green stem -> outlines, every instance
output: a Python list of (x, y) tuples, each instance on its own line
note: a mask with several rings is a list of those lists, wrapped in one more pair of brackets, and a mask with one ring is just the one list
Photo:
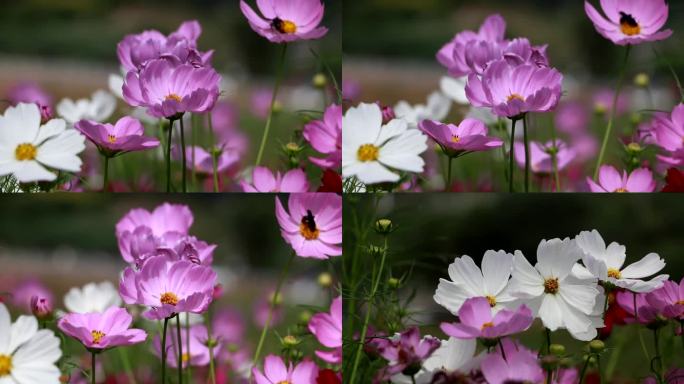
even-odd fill
[(168, 194), (171, 190), (171, 149), (172, 133), (174, 120), (169, 118), (169, 124), (170, 122), (166, 146), (167, 144), (165, 157), (166, 165), (166, 191)]
[(452, 169), (452, 165), (454, 157), (450, 156), (448, 156), (447, 176), (446, 183), (446, 191), (448, 192), (450, 189), (451, 183)]
[(522, 120), (523, 120), (524, 147), (525, 155), (525, 192), (529, 194), (529, 190), (530, 184), (529, 182), (530, 178), (530, 156), (527, 121), (527, 116), (523, 116)]
[(585, 376), (587, 368), (588, 368), (589, 362), (592, 355), (593, 354), (589, 354), (586, 359), (581, 370), (579, 378), (579, 384), (582, 384), (584, 381)]
[(182, 191), (183, 193), (187, 192), (186, 178), (187, 174), (186, 150), (185, 144), (184, 131), (184, 122), (182, 117), (179, 119), (180, 123), (180, 133), (181, 147), (182, 153), (181, 151), (182, 165)]
[(283, 74), (286, 55), (288, 45), (284, 42), (277, 71), (276, 80), (274, 88), (270, 105), (269, 113), (267, 118), (265, 128), (263, 133), (261, 143), (258, 152), (256, 162), (256, 166), (260, 165), (272, 122), (274, 105), (275, 105), (279, 88), (282, 81)]
[(197, 177), (195, 163), (196, 155), (195, 151), (197, 140), (198, 127), (197, 126), (198, 117), (196, 114), (192, 114), (191, 117), (191, 162), (192, 166), (191, 175), (192, 180), (193, 188), (197, 189)]
[(177, 364), (178, 368), (178, 384), (182, 384), (183, 380), (183, 373), (182, 375), (183, 367), (183, 348), (182, 344), (181, 331), (180, 318), (178, 314), (176, 314), (176, 323), (178, 354)]
[(213, 319), (212, 310), (212, 303), (210, 303), (207, 312), (206, 321), (206, 325), (208, 337), (208, 343), (210, 359), (210, 372), (211, 384), (216, 384), (215, 363), (214, 358), (215, 360), (214, 354), (215, 342), (212, 335), (212, 317)]
[[(550, 351), (551, 341), (551, 333), (550, 329), (546, 328), (545, 327), (546, 343), (547, 351), (547, 355), (551, 355), (551, 349)], [(553, 371), (552, 369), (548, 369), (547, 372), (547, 379), (546, 383), (552, 383), (552, 379)]]
[(102, 192), (106, 192), (108, 188), (108, 184), (109, 164), (109, 156), (104, 155), (104, 160), (103, 183), (103, 187)]
[(517, 121), (514, 117), (512, 120), (512, 129), (510, 141), (509, 160), (509, 193), (513, 193), (514, 169), (514, 150), (515, 132)]
[[(185, 350), (187, 355), (191, 357), (190, 344), (190, 316), (188, 312), (185, 317), (185, 327), (186, 343)], [(190, 383), (192, 375), (191, 372), (192, 367), (189, 363), (185, 370), (186, 372), (186, 382)]]
[(386, 256), (388, 252), (388, 243), (387, 236), (385, 236), (385, 241), (379, 269), (372, 286), (368, 305), (360, 335), (359, 344), (355, 353), (354, 362), (352, 370), (350, 383), (355, 383), (355, 380), (362, 352), (365, 341), (370, 320), (370, 315), (372, 311), (372, 304), (380, 282), (385, 262)]
[(161, 371), (161, 384), (166, 384), (166, 374), (167, 352), (166, 347), (167, 333), (167, 329), (169, 318), (165, 318), (164, 320), (162, 337), (161, 348), (161, 362), (162, 366)]
[(218, 159), (217, 160), (218, 155), (214, 149), (212, 149), (212, 154), (213, 176), (213, 190), (214, 194), (219, 192), (219, 182), (217, 165)]
[(91, 360), (91, 382), (92, 384), (96, 384), (96, 354), (93, 350), (93, 352), (91, 352), (92, 359)]
[(552, 157), (553, 169), (555, 181), (555, 186), (556, 192), (560, 192), (561, 190), (560, 175), (558, 167), (558, 149), (555, 124), (551, 124), (551, 128), (554, 151), (552, 153)]
[(131, 366), (130, 363), (127, 352), (128, 351), (124, 348), (118, 348), (119, 353), (122, 363), (123, 366), (127, 376), (128, 382), (131, 384), (136, 384), (136, 379)]
[(500, 349), (502, 357), (504, 360), (508, 360), (507, 359), (504, 348), (501, 338), (500, 339), (499, 337), (498, 342)]
[[(655, 355), (652, 360), (651, 365), (653, 372), (656, 376), (658, 383), (664, 383), (663, 376), (663, 370), (664, 366), (663, 361), (663, 354), (662, 356), (659, 340), (659, 332), (658, 328), (653, 330), (654, 339)], [(658, 366), (654, 368), (653, 363), (657, 362)]]
[(271, 303), (266, 321), (264, 326), (253, 358), (252, 362), (256, 365), (259, 360), (263, 346), (275, 308), (279, 299), (280, 292), (285, 279), (289, 271), (289, 269), (295, 257), (295, 253), (293, 252), (290, 257), (277, 283), (275, 291), (271, 300)]
[(601, 148), (594, 173), (594, 182), (598, 179), (599, 170), (602, 164), (606, 149), (611, 136), (612, 129), (617, 113), (617, 105), (619, 98), (620, 92), (624, 82), (628, 60), (631, 49), (631, 45), (627, 45), (623, 62), (620, 72), (616, 90), (614, 95), (612, 107), (607, 127), (604, 136)]

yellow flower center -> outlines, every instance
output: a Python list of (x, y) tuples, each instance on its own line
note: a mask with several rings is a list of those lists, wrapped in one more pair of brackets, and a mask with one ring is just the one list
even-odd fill
[(179, 95), (175, 94), (172, 93), (165, 97), (165, 100), (174, 100), (180, 103), (182, 100), (182, 99)]
[(108, 142), (113, 144), (114, 143), (115, 143), (117, 139), (115, 135), (113, 135), (109, 134), (108, 136), (107, 134), (107, 140)]
[(307, 216), (302, 217), (300, 225), (300, 234), (307, 240), (316, 240), (319, 236), (319, 231), (316, 225), (314, 216), (310, 210), (307, 210)]
[(497, 303), (495, 296), (489, 295), (485, 297), (487, 299), (490, 306), (491, 307), (495, 307)]
[(458, 143), (462, 140), (461, 139), (459, 136), (455, 135), (453, 135), (451, 140), (454, 143)]
[(631, 15), (621, 12), (620, 13), (621, 16), (620, 21), (620, 25), (622, 33), (628, 36), (640, 35), (641, 29), (639, 25), (636, 21)]
[(546, 293), (551, 294), (555, 294), (557, 293), (559, 289), (559, 285), (558, 278), (549, 278), (544, 281), (545, 294)]
[(283, 20), (278, 18), (275, 18), (272, 22), (272, 26), (279, 32), (285, 34), (292, 34), (296, 33), (297, 29), (297, 28), (296, 24), (291, 21), (287, 20)]
[(621, 277), (621, 273), (618, 269), (610, 268), (609, 268), (607, 272), (608, 277), (611, 277), (616, 279), (620, 279)]
[(276, 384), (290, 384), (292, 383), (288, 380), (283, 380), (285, 381), (281, 381)]
[(485, 330), (483, 329), (489, 328), (494, 326), (493, 322), (487, 322), (482, 325), (481, 330)]
[(16, 147), (15, 154), (15, 158), (19, 161), (25, 161), (34, 160), (37, 154), (37, 148), (33, 144), (29, 143), (20, 144)]
[(684, 300), (680, 300), (676, 302), (675, 303), (675, 304), (680, 305), (684, 305)]
[(512, 93), (509, 97), (508, 95), (507, 101), (510, 102), (513, 100), (517, 100), (524, 101), (525, 99), (521, 95), (514, 93)]
[(161, 295), (160, 302), (163, 304), (168, 304), (173, 306), (177, 305), (179, 300), (176, 294), (175, 294), (171, 292), (166, 292)]
[(91, 333), (93, 340), (92, 344), (99, 344), (100, 340), (106, 335), (104, 333), (98, 330), (92, 330)]
[(379, 148), (372, 144), (365, 144), (358, 148), (357, 156), (358, 160), (362, 162), (368, 162), (377, 161), (379, 157)]
[(0, 354), (0, 378), (10, 375), (12, 368), (12, 357), (9, 355)]
[(622, 187), (617, 189), (613, 192), (616, 193), (625, 193), (629, 191), (625, 188)]

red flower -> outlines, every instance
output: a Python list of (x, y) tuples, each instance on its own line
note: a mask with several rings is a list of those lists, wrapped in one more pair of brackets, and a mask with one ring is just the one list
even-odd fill
[(323, 369), (319, 371), (319, 373), (315, 383), (320, 384), (341, 384), (341, 376), (336, 373), (332, 370), (328, 369)]
[(329, 192), (341, 194), (342, 192), (342, 179), (340, 175), (332, 170), (328, 169), (324, 171), (321, 179), (322, 185), (318, 188), (318, 192)]
[(669, 168), (667, 174), (666, 180), (667, 184), (663, 189), (662, 192), (684, 192), (684, 172), (681, 171), (675, 168)]

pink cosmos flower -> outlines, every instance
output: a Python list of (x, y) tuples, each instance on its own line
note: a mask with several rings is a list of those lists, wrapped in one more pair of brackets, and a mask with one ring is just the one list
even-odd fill
[(31, 309), (34, 316), (39, 319), (44, 319), (52, 317), (53, 306), (51, 302), (48, 298), (42, 297), (35, 295), (31, 297), (30, 302)]
[(274, 173), (266, 167), (259, 166), (254, 168), (252, 176), (252, 182), (251, 184), (244, 180), (239, 181), (244, 192), (257, 193), (270, 193), (277, 192), (300, 193), (309, 192), (309, 184), (306, 175), (303, 170), (298, 168), (288, 171), (283, 175), (279, 172)]
[(487, 107), (492, 108), (492, 112), (498, 116), (513, 118), (529, 112), (546, 112), (555, 108), (561, 96), (563, 76), (554, 68), (541, 68), (531, 64), (525, 64), (513, 67), (504, 59), (494, 62), (489, 65), (481, 78), (474, 74), (469, 75), (468, 82), (466, 86), (466, 96), (474, 107)]
[(309, 123), (304, 127), (303, 134), (304, 138), (310, 143), (315, 150), (328, 156), (323, 159), (312, 157), (308, 157), (311, 162), (323, 169), (337, 169), (341, 167), (342, 157), (341, 147), (342, 145), (342, 120), (343, 116), (341, 106), (332, 103), (326, 110), (323, 119), (314, 121)]
[(659, 41), (669, 38), (672, 34), (671, 30), (661, 30), (668, 18), (669, 8), (664, 0), (600, 0), (601, 7), (606, 17), (602, 16), (589, 2), (585, 0), (585, 12), (594, 25), (598, 33), (607, 39), (618, 45), (636, 45), (645, 42)]
[[(530, 150), (530, 168), (533, 173), (542, 174), (550, 174), (554, 172), (553, 161), (551, 153), (555, 150), (557, 159), (557, 166), (559, 172), (567, 167), (573, 160), (576, 156), (575, 150), (571, 148), (564, 142), (560, 140), (556, 140), (556, 145), (551, 141), (544, 143), (533, 141), (529, 142)], [(514, 145), (514, 154), (516, 162), (521, 168), (525, 168), (525, 157), (524, 144), (517, 141)]]
[(11, 290), (11, 300), (12, 304), (27, 313), (32, 313), (31, 299), (35, 296), (42, 298), (50, 302), (54, 302), (54, 297), (51, 291), (41, 282), (35, 279), (27, 279), (15, 285)]
[(437, 121), (429, 120), (424, 120), (420, 122), (418, 128), (438, 143), (449, 156), (454, 157), (472, 152), (490, 150), (499, 147), (503, 145), (503, 141), (495, 137), (487, 136), (488, 130), (485, 124), (479, 120), (467, 118), (459, 125), (449, 124), (443, 124)]
[(138, 71), (144, 68), (150, 61), (162, 58), (178, 63), (186, 63), (198, 67), (209, 65), (214, 51), (202, 52), (197, 51), (197, 40), (202, 32), (200, 24), (196, 21), (185, 21), (178, 29), (167, 37), (158, 31), (154, 30), (145, 31), (139, 34), (126, 36), (117, 46), (117, 54), (120, 62), (125, 71)]
[(187, 112), (202, 113), (212, 109), (219, 95), (219, 84), (222, 77), (211, 67), (196, 67), (190, 64), (179, 64), (163, 59), (151, 60), (139, 73), (132, 71), (127, 74), (123, 88), (123, 96), (128, 104), (135, 107), (145, 107), (150, 115), (159, 118), (177, 118)]
[(328, 28), (318, 26), (323, 19), (325, 7), (320, 0), (257, 0), (257, 6), (262, 16), (256, 13), (245, 1), (241, 0), (240, 7), (242, 12), (255, 32), (274, 43), (285, 43), (300, 40), (307, 40), (318, 39), (327, 34)]
[[(203, 148), (198, 146), (186, 148), (186, 157), (188, 160), (187, 166), (189, 170), (194, 168), (197, 173), (208, 175), (213, 175), (214, 171), (214, 167), (212, 154)], [(217, 173), (221, 174), (236, 166), (240, 162), (241, 156), (238, 152), (224, 148), (223, 149), (217, 159), (216, 169)], [(193, 162), (193, 155), (194, 157), (194, 165)], [(194, 156), (193, 153), (193, 147), (194, 149)]]
[(257, 384), (277, 384), (281, 383), (298, 384), (316, 384), (316, 378), (318, 375), (318, 368), (314, 362), (305, 360), (294, 366), (291, 364), (287, 367), (280, 356), (270, 355), (265, 358), (264, 362), (263, 373), (255, 367), (252, 370), (254, 379)]
[(543, 383), (545, 379), (544, 371), (539, 365), (537, 354), (514, 342), (509, 340), (504, 340), (503, 345), (506, 359), (503, 358), (500, 348), (496, 348), (493, 352), (484, 357), (480, 364), (481, 371), (487, 383), (492, 384), (519, 383)]
[(475, 338), (490, 339), (495, 339), (522, 332), (529, 328), (534, 320), (531, 310), (527, 306), (523, 305), (514, 311), (506, 309), (502, 309), (493, 316), (492, 313), (492, 308), (487, 298), (483, 297), (475, 297), (465, 301), (458, 313), (460, 323), (442, 323), (441, 328), (447, 335), (463, 339), (471, 339)]
[(667, 152), (667, 155), (658, 155), (658, 159), (666, 164), (674, 166), (680, 166), (684, 165), (684, 104), (680, 104), (673, 109), (670, 117), (656, 115), (654, 121), (653, 128), (651, 132), (655, 144)]
[(666, 281), (662, 287), (653, 291), (646, 295), (646, 301), (662, 315), (666, 318), (675, 319), (684, 319), (684, 279), (682, 279), (679, 284), (673, 281)]
[(45, 108), (51, 108), (53, 104), (53, 97), (49, 94), (37, 84), (32, 82), (23, 82), (15, 85), (8, 91), (7, 98), (12, 105), (16, 105), (20, 103), (34, 103), (38, 105), (41, 111)]
[(340, 195), (329, 193), (300, 193), (290, 195), (288, 202), (289, 214), (284, 208), (280, 200), (276, 196), (276, 217), (281, 228), (281, 234), (286, 242), (290, 244), (298, 256), (325, 259), (342, 254), (341, 244), (342, 240), (342, 201)]
[(153, 320), (159, 320), (171, 317), (180, 312), (201, 313), (207, 309), (211, 301), (217, 275), (210, 267), (199, 265), (186, 260), (170, 261), (166, 256), (155, 256), (147, 260), (140, 270), (136, 272), (131, 266), (125, 269), (120, 282), (119, 291), (125, 303), (149, 306), (149, 310), (143, 314), (147, 318)]
[(316, 355), (323, 360), (332, 364), (340, 364), (342, 361), (342, 301), (341, 297), (337, 297), (332, 302), (330, 309), (330, 313), (316, 313), (310, 320), (308, 326), (309, 330), (318, 340), (321, 344), (328, 348), (333, 348), (333, 351), (316, 351)]
[(441, 344), (440, 340), (431, 336), (426, 336), (421, 339), (420, 332), (417, 327), (412, 327), (401, 333), (388, 343), (381, 343), (379, 351), (381, 356), (389, 362), (388, 366), (378, 374), (384, 380), (388, 380), (393, 376), (399, 373), (402, 373), (407, 376), (413, 376), (420, 370), (425, 360), (432, 355), (433, 352), (439, 348)]
[(57, 324), (60, 330), (79, 341), (89, 350), (102, 350), (120, 346), (125, 346), (140, 343), (145, 341), (147, 334), (144, 330), (138, 329), (129, 329), (133, 319), (126, 309), (118, 307), (111, 307), (101, 314), (97, 312), (80, 314), (81, 313), (71, 313), (67, 314), (60, 319)]
[[(636, 294), (636, 303), (638, 322), (641, 324), (647, 325), (657, 320), (659, 314), (657, 309), (650, 304), (646, 298), (648, 294), (646, 293)], [(625, 323), (634, 323), (635, 316), (634, 301), (634, 293), (626, 290), (622, 290), (617, 293), (616, 297), (618, 304), (626, 312)]]
[(437, 54), (437, 60), (448, 69), (450, 74), (455, 77), (461, 77), (473, 73), (466, 55), (475, 46), (479, 45), (483, 47), (494, 47), (494, 44), (490, 45), (486, 43), (494, 43), (498, 44), (503, 42), (506, 28), (506, 22), (500, 15), (496, 14), (487, 17), (477, 33), (468, 30), (458, 33), (450, 42), (443, 46)]
[(613, 192), (622, 193), (631, 192), (635, 193), (642, 192), (653, 192), (656, 187), (656, 183), (650, 170), (646, 168), (639, 168), (633, 171), (629, 174), (625, 170), (621, 175), (615, 167), (605, 165), (600, 168), (599, 173), (598, 184), (594, 182), (591, 178), (587, 178), (587, 182), (592, 192), (604, 193), (606, 192), (610, 193)]
[[(189, 365), (195, 367), (200, 367), (209, 365), (210, 361), (210, 352), (207, 345), (208, 337), (208, 333), (207, 328), (200, 324), (189, 327), (189, 351), (188, 348), (188, 333), (185, 329), (181, 328), (181, 341), (183, 349), (182, 362), (183, 369)], [(173, 351), (178, 351), (177, 336), (177, 332), (169, 330), (167, 336), (167, 342), (166, 347), (168, 351), (166, 355), (168, 365), (177, 369), (178, 363), (178, 354)], [(161, 356), (161, 339), (159, 333), (154, 337), (153, 344), (153, 350), (157, 356)], [(218, 356), (221, 346), (221, 342), (213, 348), (214, 355)]]
[(223, 308), (214, 315), (212, 322), (212, 332), (215, 338), (219, 339), (227, 344), (241, 344), (245, 335), (245, 324), (241, 312), (228, 308)]
[(75, 124), (74, 128), (85, 135), (88, 139), (96, 145), (100, 151), (110, 157), (120, 153), (144, 150), (156, 147), (160, 144), (158, 139), (151, 137), (144, 136), (144, 128), (139, 120), (127, 116), (120, 119), (115, 125), (109, 124), (101, 124), (94, 121), (82, 120)]
[(555, 123), (559, 131), (572, 135), (576, 135), (585, 134), (589, 125), (590, 117), (586, 107), (581, 103), (572, 101), (574, 102), (566, 102), (560, 103), (555, 115)]

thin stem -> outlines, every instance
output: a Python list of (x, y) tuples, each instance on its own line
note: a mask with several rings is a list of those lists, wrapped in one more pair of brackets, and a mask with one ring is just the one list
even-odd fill
[[(191, 356), (190, 345), (190, 318), (189, 314), (186, 314), (185, 319), (185, 330), (186, 342), (185, 349), (187, 356)], [(190, 382), (192, 376), (191, 373), (192, 366), (189, 363), (186, 369), (186, 382)]]
[(515, 131), (516, 127), (517, 119), (512, 119), (512, 132), (510, 140), (509, 161), (509, 193), (513, 193), (513, 189), (514, 173), (513, 174), (514, 166), (514, 151)]
[(209, 365), (210, 363), (210, 372), (211, 384), (216, 384), (215, 361), (214, 352), (215, 342), (212, 335), (212, 304), (210, 303), (207, 311), (206, 324), (208, 339), (208, 343), (210, 360)]
[(589, 354), (586, 359), (581, 370), (579, 378), (579, 384), (582, 384), (584, 381), (585, 376), (587, 368), (588, 368), (589, 362), (592, 355), (593, 354)]
[(412, 384), (416, 384), (415, 375), (413, 375), (411, 376)]
[[(546, 328), (545, 327), (546, 343), (547, 351), (547, 355), (551, 355), (550, 345), (551, 347), (551, 333), (550, 329)], [(547, 372), (547, 379), (546, 383), (552, 383), (552, 377), (553, 373), (552, 369), (548, 369)]]
[[(655, 354), (656, 354), (653, 358), (651, 365), (653, 372), (656, 376), (659, 383), (663, 383), (663, 366), (664, 368), (663, 360), (663, 356), (661, 352), (659, 340), (659, 332), (658, 328), (653, 330), (654, 340)], [(653, 363), (657, 362), (658, 366), (654, 368)]]
[(523, 120), (524, 141), (525, 161), (525, 193), (529, 193), (530, 159), (528, 133), (527, 120), (527, 116), (523, 116), (522, 120)]
[(269, 114), (267, 118), (265, 127), (260, 146), (258, 152), (256, 162), (256, 166), (260, 165), (272, 122), (274, 106), (276, 102), (278, 91), (280, 87), (282, 80), (286, 55), (288, 44), (284, 42), (277, 71), (276, 80), (274, 88), (270, 105)]
[(182, 384), (183, 380), (183, 348), (182, 344), (180, 319), (179, 314), (176, 314), (176, 328), (177, 334), (178, 356), (177, 364), (178, 368), (178, 384)]
[(195, 150), (197, 143), (197, 137), (198, 129), (197, 125), (198, 117), (196, 114), (192, 114), (191, 117), (191, 161), (192, 167), (191, 173), (193, 188), (197, 188), (197, 176), (195, 164), (196, 154)]
[(603, 312), (603, 318), (604, 320), (608, 309), (609, 303), (609, 298), (610, 292), (606, 292), (605, 296)]
[(555, 124), (551, 124), (551, 128), (554, 151), (552, 153), (552, 161), (555, 183), (555, 192), (561, 192), (560, 175), (558, 165), (558, 149)]
[(680, 329), (682, 340), (682, 345), (684, 348), (684, 319), (683, 319), (681, 320), (680, 321)]
[(644, 354), (647, 360), (650, 361), (651, 359), (650, 357), (644, 341), (643, 336), (641, 332), (641, 328), (639, 327), (638, 316), (637, 297), (637, 293), (632, 291), (633, 295), (634, 315), (635, 323), (641, 347)]
[(103, 177), (103, 187), (102, 192), (106, 192), (108, 189), (108, 184), (109, 164), (109, 156), (104, 155), (104, 161), (103, 168), (104, 166)]
[(212, 149), (212, 155), (213, 177), (213, 192), (218, 194), (219, 190), (218, 165), (217, 167), (218, 158), (217, 160), (218, 155), (214, 149)]
[(448, 192), (450, 189), (451, 184), (452, 166), (453, 161), (454, 157), (450, 156), (448, 156), (447, 176), (446, 183), (446, 191)]
[(278, 281), (271, 303), (266, 321), (264, 326), (252, 361), (257, 365), (265, 339), (267, 333), (272, 319), (273, 313), (277, 304), (282, 286), (287, 275), (290, 267), (295, 257), (295, 253), (293, 252), (290, 257)]
[(169, 119), (170, 124), (167, 138), (165, 159), (166, 163), (166, 178), (167, 176), (166, 185), (166, 191), (168, 194), (171, 190), (171, 148), (172, 134), (174, 119)]
[(623, 62), (620, 72), (616, 90), (614, 95), (612, 107), (607, 127), (604, 136), (601, 148), (594, 173), (594, 181), (598, 180), (598, 174), (604, 158), (606, 149), (611, 136), (612, 129), (617, 112), (617, 105), (621, 89), (623, 85), (625, 77), (628, 60), (631, 49), (631, 45), (627, 45)]
[(501, 338), (499, 338), (498, 342), (500, 349), (502, 357), (504, 360), (508, 360), (507, 359), (503, 345)]
[(355, 380), (361, 356), (367, 333), (369, 323), (373, 300), (378, 289), (384, 266), (387, 253), (388, 253), (388, 243), (387, 236), (385, 236), (385, 241), (379, 269), (372, 286), (369, 298), (369, 303), (364, 320), (364, 323), (362, 327), (358, 346), (355, 354), (353, 367), (351, 375), (351, 379), (350, 383), (355, 383)]
[(92, 384), (96, 384), (96, 354), (94, 351), (90, 353), (92, 357), (91, 360), (91, 382)]
[(182, 117), (179, 119), (180, 123), (180, 130), (181, 150), (182, 150), (181, 154), (182, 162), (182, 192), (187, 192), (186, 178), (187, 174), (187, 170), (186, 151), (184, 133), (184, 122)]
[(166, 384), (166, 370), (167, 356), (166, 358), (167, 352), (166, 347), (167, 333), (167, 329), (169, 318), (165, 318), (164, 320), (162, 337), (161, 348), (161, 362), (162, 366), (161, 371), (161, 384)]
[(128, 351), (124, 348), (117, 348), (119, 352), (120, 357), (129, 383), (132, 384), (136, 384), (136, 379), (131, 366), (130, 363), (127, 352)]

